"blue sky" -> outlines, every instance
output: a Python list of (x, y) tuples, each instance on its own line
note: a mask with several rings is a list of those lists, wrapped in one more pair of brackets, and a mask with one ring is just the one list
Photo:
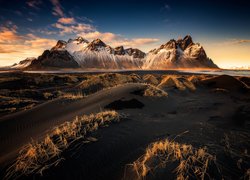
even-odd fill
[(0, 65), (11, 64), (29, 56), (38, 56), (45, 49), (50, 49), (58, 39), (64, 39), (73, 38), (80, 35), (89, 40), (100, 38), (105, 42), (112, 46), (123, 45), (127, 47), (137, 47), (146, 52), (168, 41), (169, 39), (183, 37), (189, 33), (196, 42), (200, 42), (204, 47), (208, 55), (219, 65), (225, 67), (250, 65), (250, 1), (244, 0), (222, 0), (218, 1), (206, 0), (202, 1), (166, 0), (151, 0), (101, 1), (96, 1), (90, 0), (80, 1), (72, 0), (68, 1), (64, 0), (0, 0)]

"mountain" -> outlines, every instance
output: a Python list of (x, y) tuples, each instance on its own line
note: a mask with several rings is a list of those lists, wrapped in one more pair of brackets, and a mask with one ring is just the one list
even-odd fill
[(141, 68), (142, 64), (142, 60), (146, 55), (145, 53), (137, 49), (124, 49), (122, 45), (116, 48), (112, 48), (111, 46), (107, 45), (102, 41), (100, 39), (96, 39), (91, 42), (89, 42), (85, 39), (81, 37), (77, 37), (76, 39), (70, 39), (67, 41), (59, 40), (55, 46), (50, 49), (52, 50), (47, 50), (40, 56), (28, 66), (25, 68), (33, 70), (35, 69), (58, 68), (72, 68), (95, 69), (137, 69)]
[(93, 69), (165, 69), (188, 68), (218, 68), (211, 59), (208, 58), (204, 49), (199, 43), (194, 43), (191, 36), (186, 36), (182, 39), (175, 40), (173, 39), (157, 48), (150, 51), (146, 54), (138, 49), (129, 48), (125, 49), (122, 45), (114, 48), (104, 43), (101, 39), (96, 39), (90, 42), (82, 37), (78, 37), (74, 39), (70, 39), (67, 41), (59, 40), (56, 45), (49, 50), (45, 50), (42, 55), (37, 58), (23, 60), (19, 63), (12, 66), (12, 68), (34, 70), (56, 68), (70, 68)]
[(24, 60), (22, 60), (18, 63), (13, 64), (10, 68), (13, 69), (22, 69), (27, 67), (31, 65), (29, 64), (33, 63), (31, 62), (37, 59), (33, 57), (29, 57), (31, 58), (27, 58)]
[(41, 56), (40, 56), (35, 60), (31, 62), (31, 63), (26, 69), (34, 70), (52, 68), (79, 68), (79, 66), (77, 62), (75, 61), (73, 56), (67, 51), (62, 49), (60, 50), (55, 49), (51, 48), (54, 50), (45, 50)]
[(202, 46), (198, 43), (194, 43), (191, 36), (188, 35), (181, 39), (176, 40), (172, 39), (168, 42), (167, 43), (162, 45), (158, 48), (150, 51), (144, 60), (143, 67), (141, 68), (146, 69), (165, 69), (188, 68), (219, 68), (214, 64), (212, 60), (208, 58), (205, 51)]
[(141, 51), (137, 49), (124, 49), (123, 45), (115, 48), (110, 47), (112, 46), (107, 45), (102, 41), (100, 39), (96, 39), (89, 43), (86, 47), (79, 51), (74, 51), (73, 55), (78, 63), (82, 68), (90, 68), (111, 69), (137, 69), (141, 68), (142, 64), (142, 60), (145, 56), (146, 54)]

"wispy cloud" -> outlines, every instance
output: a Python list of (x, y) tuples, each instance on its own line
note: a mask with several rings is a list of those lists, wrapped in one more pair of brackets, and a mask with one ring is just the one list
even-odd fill
[(233, 44), (241, 44), (250, 43), (250, 39), (235, 39), (230, 42)]
[(54, 25), (53, 23), (53, 27), (54, 27), (60, 30), (59, 33), (59, 34), (63, 36), (67, 34), (77, 34), (81, 32), (92, 32), (95, 28), (92, 26), (88, 24), (80, 23), (75, 24), (71, 25), (67, 25), (59, 23), (55, 23)]
[(28, 21), (32, 22), (34, 20), (31, 18), (27, 18), (27, 22)]
[(51, 2), (53, 5), (53, 10), (52, 14), (56, 16), (64, 17), (63, 7), (61, 5), (59, 1), (60, 0), (51, 0)]
[(40, 0), (29, 0), (25, 3), (30, 7), (31, 7), (35, 9), (40, 9), (40, 7), (39, 7), (42, 3), (42, 1)]
[(166, 4), (164, 4), (164, 9), (169, 10), (170, 10), (170, 5)]
[(232, 39), (226, 40), (215, 44), (219, 46), (232, 45), (248, 45), (249, 44), (250, 46), (250, 39), (238, 39), (234, 38), (236, 39)]

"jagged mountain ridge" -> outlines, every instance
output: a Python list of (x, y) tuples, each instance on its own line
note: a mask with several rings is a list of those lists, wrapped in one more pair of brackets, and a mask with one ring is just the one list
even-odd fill
[(149, 52), (146, 57), (143, 64), (143, 69), (166, 69), (187, 68), (218, 68), (218, 66), (214, 64), (212, 60), (208, 58), (205, 51), (202, 46), (198, 43), (194, 43), (191, 36), (187, 35), (182, 39), (178, 39), (177, 41), (173, 39), (157, 48), (150, 51)]
[[(114, 48), (106, 44), (100, 39), (96, 39), (91, 42), (81, 37), (77, 37), (76, 39), (70, 39), (67, 41), (59, 40), (56, 45), (49, 50), (44, 51), (44, 53), (36, 59), (31, 61), (25, 65), (19, 66), (22, 68), (32, 69), (61, 68), (71, 68), (94, 69), (164, 69), (187, 68), (219, 68), (207, 56), (205, 51), (199, 43), (194, 43), (191, 36), (186, 36), (182, 39), (175, 40), (173, 39), (157, 48), (150, 51), (146, 54), (138, 49), (129, 48), (125, 49), (122, 45)], [(18, 67), (18, 64), (14, 66)]]

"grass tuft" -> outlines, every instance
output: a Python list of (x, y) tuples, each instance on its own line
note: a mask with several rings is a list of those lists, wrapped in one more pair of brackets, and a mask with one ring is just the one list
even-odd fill
[(167, 97), (168, 95), (168, 93), (161, 89), (157, 87), (152, 85), (148, 85), (145, 91), (144, 92), (143, 96), (152, 97)]
[(157, 169), (161, 168), (174, 167), (175, 178), (179, 180), (189, 179), (190, 178), (201, 179), (210, 178), (207, 172), (208, 168), (211, 163), (215, 162), (215, 156), (208, 153), (206, 148), (201, 148), (195, 149), (192, 145), (179, 143), (166, 139), (164, 140), (158, 141), (151, 144), (146, 150), (145, 154), (132, 163), (132, 173), (136, 175), (136, 179), (145, 179), (150, 173), (154, 173)]
[(65, 99), (75, 100), (80, 99), (82, 99), (86, 97), (86, 95), (84, 94), (80, 91), (76, 93), (63, 93), (61, 97)]
[(88, 138), (88, 134), (96, 130), (100, 127), (104, 127), (113, 122), (120, 122), (120, 115), (115, 111), (104, 111), (104, 112), (76, 117), (73, 121), (64, 123), (56, 127), (41, 141), (37, 142), (33, 141), (27, 145), (22, 148), (17, 159), (16, 160), (13, 165), (8, 168), (6, 174), (5, 179), (16, 179), (24, 175), (26, 176), (34, 173), (38, 173), (42, 174), (44, 170), (50, 167), (59, 163), (63, 159), (60, 156), (62, 152), (68, 148), (71, 144), (77, 140), (81, 139), (91, 141), (97, 141), (93, 138)]

